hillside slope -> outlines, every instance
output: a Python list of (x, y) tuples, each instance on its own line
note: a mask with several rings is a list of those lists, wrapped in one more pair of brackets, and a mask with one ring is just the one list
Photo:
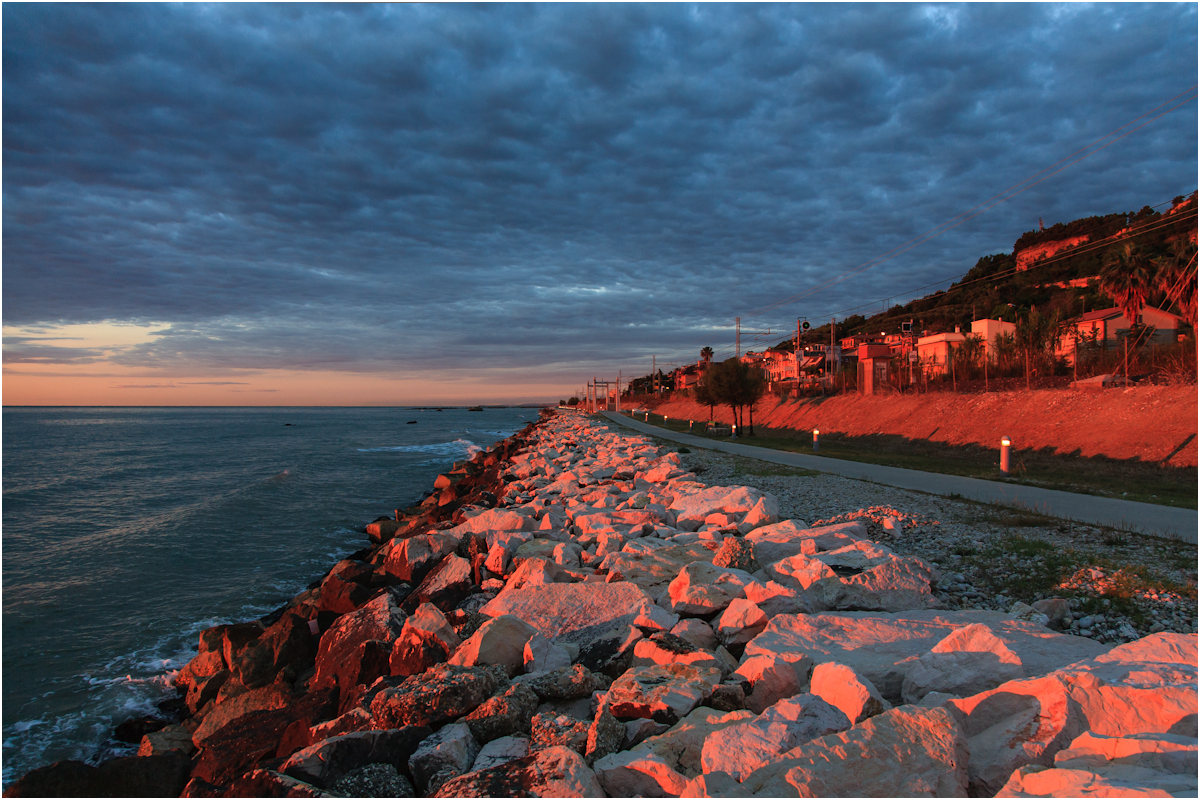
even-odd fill
[[(815, 428), (852, 435), (891, 434), (954, 444), (976, 444), (998, 447), (1001, 436), (1010, 436), (1015, 449), (1052, 447), (1058, 453), (1160, 462), (1187, 441), (1167, 462), (1172, 466), (1197, 466), (1197, 387), (1186, 386), (1139, 386), (1126, 389), (1017, 391), (976, 394), (933, 393), (916, 395), (868, 396), (849, 394), (781, 403), (774, 397), (764, 397), (754, 409), (754, 425), (802, 430)], [(709, 408), (690, 399), (674, 399), (655, 406), (655, 413), (697, 420), (709, 419)], [(717, 407), (714, 418), (728, 423), (732, 417), (728, 407)]]

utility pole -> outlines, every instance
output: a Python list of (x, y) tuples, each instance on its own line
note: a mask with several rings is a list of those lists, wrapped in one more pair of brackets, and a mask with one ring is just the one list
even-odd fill
[[(735, 351), (736, 357), (740, 359), (741, 353), (740, 344), (741, 332), (741, 326), (740, 317), (735, 317), (736, 341)], [(747, 331), (748, 334), (753, 335), (769, 335), (773, 332), (769, 329), (765, 331)]]
[(653, 393), (656, 397), (659, 392), (658, 378), (656, 364), (656, 355), (652, 355), (652, 379)]

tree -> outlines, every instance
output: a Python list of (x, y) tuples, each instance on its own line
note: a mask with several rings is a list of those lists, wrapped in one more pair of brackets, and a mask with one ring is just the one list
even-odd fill
[(1026, 389), (1031, 389), (1031, 375), (1034, 364), (1044, 360), (1056, 342), (1059, 328), (1058, 315), (1042, 314), (1033, 308), (1016, 322), (1015, 337), (1018, 350), (1023, 354), (1025, 363)]
[(984, 351), (983, 337), (975, 334), (969, 334), (959, 346), (953, 349), (951, 354), (952, 364), (952, 374), (958, 373), (963, 374), (964, 378), (970, 378), (981, 362)]
[(1168, 303), (1174, 303), (1180, 314), (1195, 330), (1197, 319), (1197, 244), (1183, 235), (1173, 243), (1169, 253), (1155, 260), (1158, 268), (1156, 279), (1156, 287), (1165, 297)]
[(712, 393), (710, 384), (711, 370), (704, 373), (694, 389), (694, 396), (697, 401), (706, 405), (709, 407), (709, 422), (713, 422), (713, 414), (715, 406), (720, 405), (720, 400)]
[(730, 406), (736, 427), (742, 427), (742, 412), (745, 407), (750, 406), (750, 423), (747, 430), (753, 436), (752, 408), (765, 391), (766, 383), (761, 370), (746, 363), (737, 358), (730, 358), (710, 368), (706, 373), (704, 382), (707, 386), (707, 391), (715, 404), (726, 404)]
[(1140, 251), (1127, 242), (1122, 250), (1106, 258), (1104, 268), (1100, 276), (1100, 289), (1114, 301), (1131, 323), (1135, 323), (1154, 286), (1154, 278), (1151, 267), (1153, 263)]
[(706, 366), (711, 362), (714, 354), (713, 348), (706, 346), (700, 350), (701, 359)]

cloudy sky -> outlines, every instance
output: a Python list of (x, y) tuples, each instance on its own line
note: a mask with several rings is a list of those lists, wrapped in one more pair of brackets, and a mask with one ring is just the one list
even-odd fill
[(703, 345), (732, 355), (735, 316), (747, 330), (790, 331), (799, 317), (822, 322), (943, 289), (985, 254), (1011, 251), (1015, 238), (1038, 224), (1164, 204), (1197, 188), (1196, 4), (385, 5), (73, 5), (3, 5), (3, 298), (5, 403), (387, 404), (558, 400), (598, 377), (634, 376), (696, 359)]

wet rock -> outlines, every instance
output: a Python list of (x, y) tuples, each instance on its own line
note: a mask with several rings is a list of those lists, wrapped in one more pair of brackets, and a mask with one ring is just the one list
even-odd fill
[(248, 688), (261, 687), (273, 682), (281, 675), (286, 679), (291, 679), (312, 665), (317, 647), (306, 617), (289, 609), (259, 636), (242, 647), (233, 655), (230, 665), (233, 676)]
[(213, 706), (203, 718), (191, 737), (196, 747), (202, 748), (225, 726), (248, 714), (259, 711), (284, 708), (292, 703), (293, 695), (288, 687), (276, 684), (243, 692)]
[(251, 769), (260, 761), (290, 754), (279, 752), (295, 740), (289, 736), (289, 731), (301, 729), (307, 734), (307, 730), (315, 720), (323, 718), (336, 708), (335, 697), (331, 689), (312, 693), (299, 698), (290, 698), (284, 707), (257, 710), (236, 717), (200, 738), (194, 737), (201, 750), (195, 761), (192, 776), (213, 785), (224, 786)]
[[(231, 783), (226, 796), (243, 797), (327, 797), (333, 796), (312, 785), (269, 769), (254, 769)], [(187, 796), (199, 796), (194, 793)]]

